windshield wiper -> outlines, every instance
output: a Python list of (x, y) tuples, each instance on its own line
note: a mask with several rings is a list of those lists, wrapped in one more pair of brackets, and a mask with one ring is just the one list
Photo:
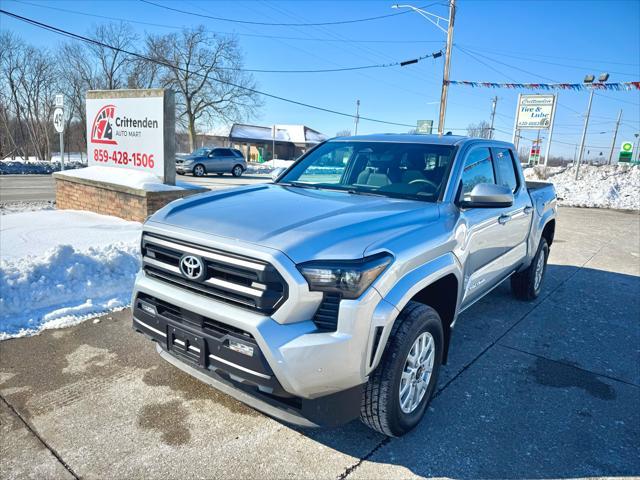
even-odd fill
[(279, 183), (280, 185), (296, 187), (301, 188), (319, 189), (319, 187), (315, 185), (302, 182), (299, 182), (293, 181), (291, 182), (283, 183)]
[(379, 193), (368, 191), (364, 191), (353, 189), (347, 189), (349, 190), (345, 190), (346, 192), (350, 194), (361, 195), (374, 196), (381, 197), (385, 197), (389, 196)]

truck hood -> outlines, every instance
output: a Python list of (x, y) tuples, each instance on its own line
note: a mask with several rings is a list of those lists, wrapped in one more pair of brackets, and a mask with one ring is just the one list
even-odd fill
[(314, 259), (349, 259), (362, 257), (367, 246), (374, 242), (399, 236), (437, 220), (440, 211), (435, 203), (352, 194), (337, 191), (306, 189), (269, 184), (265, 184), (197, 195), (173, 202), (154, 214), (150, 222), (187, 229), (280, 250), (296, 263)]

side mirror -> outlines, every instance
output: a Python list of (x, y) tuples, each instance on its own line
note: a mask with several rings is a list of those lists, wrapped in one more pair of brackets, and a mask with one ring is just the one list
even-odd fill
[(214, 157), (214, 153), (212, 152), (211, 151), (208, 155), (208, 158), (212, 158)]
[(283, 167), (279, 167), (277, 168), (276, 168), (272, 171), (271, 176), (272, 181), (276, 181), (279, 176), (287, 169)]
[(465, 208), (500, 208), (513, 206), (514, 197), (510, 188), (505, 186), (485, 183), (480, 183), (473, 188), (469, 195), (462, 199), (461, 205)]

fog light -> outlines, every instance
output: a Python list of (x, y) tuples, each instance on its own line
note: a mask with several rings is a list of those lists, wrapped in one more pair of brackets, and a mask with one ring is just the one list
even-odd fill
[(241, 343), (231, 340), (229, 342), (229, 348), (232, 350), (247, 356), (253, 356), (254, 348)]
[(157, 312), (154, 306), (141, 302), (140, 303), (140, 308), (145, 312), (151, 315), (155, 316)]

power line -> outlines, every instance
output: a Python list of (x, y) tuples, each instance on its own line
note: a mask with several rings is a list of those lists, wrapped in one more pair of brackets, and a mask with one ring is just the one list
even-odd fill
[[(592, 58), (586, 59), (557, 56), (538, 54), (533, 53), (528, 55), (530, 57), (535, 57), (550, 58), (562, 60), (576, 61), (593, 62), (611, 64), (621, 65), (628, 66), (640, 66), (640, 64), (635, 63), (613, 62), (615, 61), (601, 60)], [(511, 52), (491, 51), (496, 54), (508, 56), (508, 54), (519, 53), (517, 52)], [(473, 47), (479, 48), (476, 44)], [(483, 49), (484, 52), (488, 51), (487, 49)], [(470, 45), (464, 45), (468, 48)]]
[[(582, 70), (598, 70), (592, 67), (587, 67), (574, 65), (570, 65), (565, 63), (552, 62), (541, 60), (535, 59), (534, 62), (575, 69)], [(502, 56), (509, 57), (522, 60), (526, 60), (530, 63), (533, 62), (531, 58), (524, 57), (516, 55), (506, 54), (500, 54), (497, 52), (493, 52)], [(636, 77), (636, 74), (606, 70), (610, 73), (627, 76)], [(481, 54), (481, 52), (477, 50), (473, 49), (469, 49), (469, 50), (478, 54)], [(488, 53), (485, 50), (484, 53)]]
[[(292, 74), (321, 73), (330, 73), (361, 70), (387, 68), (416, 63), (427, 58), (437, 58), (443, 55), (441, 50), (430, 54), (426, 54), (413, 59), (380, 64), (375, 64), (347, 67), (342, 67), (318, 69), (266, 69), (254, 68), (228, 67), (220, 66), (219, 69), (224, 70), (241, 71), (253, 73), (269, 73)], [(54, 7), (50, 7), (58, 10), (62, 10)], [(21, 3), (30, 3), (28, 2), (18, 2)]]
[[(182, 68), (160, 60), (150, 58), (135, 52), (131, 52), (102, 42), (37, 21), (2, 9), (0, 9), (1, 13), (29, 24), (66, 37), (103, 47), (150, 62), (185, 72), (189, 71)], [(350, 114), (311, 104), (291, 99), (252, 88), (239, 85), (228, 81), (217, 79), (211, 79), (213, 81), (254, 93), (278, 100), (312, 109), (350, 118), (355, 118), (355, 115)], [(359, 116), (359, 120), (365, 120), (377, 123), (400, 126), (411, 127), (415, 125), (387, 121), (363, 116)], [(188, 72), (194, 75), (203, 77), (205, 76), (194, 72)]]
[[(403, 11), (382, 15), (357, 19), (342, 20), (326, 22), (304, 23), (275, 23), (255, 21), (240, 20), (204, 14), (200, 14), (195, 12), (180, 9), (156, 3), (149, 0), (139, 0), (140, 2), (152, 5), (160, 8), (188, 15), (207, 18), (215, 20), (236, 23), (253, 25), (270, 26), (314, 26), (337, 25), (349, 24), (372, 21), (402, 15), (410, 11)], [(420, 8), (427, 8), (439, 2), (436, 2)]]
[[(381, 40), (368, 39), (328, 38), (271, 35), (220, 31), (205, 29), (207, 32), (220, 35), (241, 36), (259, 38), (264, 38), (277, 40), (282, 39), (287, 40), (306, 41), (327, 42), (350, 43), (393, 44), (419, 44), (442, 43), (442, 40), (399, 40), (395, 39)], [(74, 10), (66, 9), (49, 5), (44, 5), (22, 0), (11, 0), (17, 3), (67, 13), (106, 20), (163, 28), (178, 30), (184, 29), (189, 27), (141, 21), (120, 17), (109, 16)]]

